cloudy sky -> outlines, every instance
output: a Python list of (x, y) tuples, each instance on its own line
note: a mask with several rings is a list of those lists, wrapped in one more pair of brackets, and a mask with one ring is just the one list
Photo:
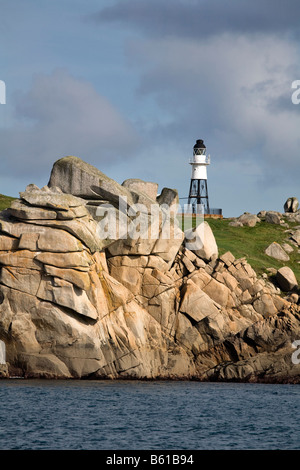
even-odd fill
[(196, 138), (204, 140), (211, 158), (208, 174), (210, 206), (222, 208), (226, 217), (237, 216), (246, 211), (255, 213), (263, 209), (282, 211), (285, 200), (290, 196), (300, 197), (300, 105), (292, 103), (292, 83), (300, 78), (300, 2), (296, 0), (90, 0), (0, 0), (1, 14), (0, 80), (6, 83), (6, 104), (0, 104), (0, 193), (15, 196), (31, 182), (41, 186), (47, 184), (53, 163), (65, 155), (75, 155), (92, 164), (120, 183), (127, 178), (138, 178), (159, 183), (160, 191), (164, 186), (178, 189), (180, 197), (188, 196), (191, 169), (189, 161)]

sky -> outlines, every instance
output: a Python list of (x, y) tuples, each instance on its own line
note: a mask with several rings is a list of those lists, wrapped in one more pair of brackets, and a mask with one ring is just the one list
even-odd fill
[(130, 177), (158, 183), (160, 192), (164, 187), (176, 188), (181, 198), (188, 197), (191, 174), (190, 160), (196, 140), (203, 139), (211, 158), (208, 174), (209, 206), (222, 209), (225, 217), (235, 217), (245, 212), (257, 213), (261, 210), (274, 210), (282, 212), (287, 197), (300, 197), (300, 103), (291, 97), (298, 91), (293, 86), (300, 77), (300, 1), (293, 0), (121, 0), (0, 0), (1, 21), (0, 30), (0, 78), (6, 87), (5, 104), (0, 103), (0, 193), (17, 197), (31, 182), (41, 187), (47, 184), (54, 161), (68, 155), (74, 155), (93, 165), (120, 183)]

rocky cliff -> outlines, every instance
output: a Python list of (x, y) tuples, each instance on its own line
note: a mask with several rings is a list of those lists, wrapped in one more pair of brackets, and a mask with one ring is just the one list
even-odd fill
[[(0, 217), (0, 338), (6, 346), (7, 372), (2, 375), (49, 378), (113, 378), (229, 380), (300, 383), (300, 371), (293, 343), (300, 338), (300, 305), (285, 299), (279, 288), (266, 280), (258, 277), (246, 259), (237, 259), (229, 252), (219, 257), (213, 234), (206, 222), (184, 233), (175, 222), (176, 191), (166, 188), (156, 197), (157, 185), (139, 180), (127, 180), (121, 186), (93, 167), (75, 157), (67, 157), (55, 162), (47, 187), (40, 189), (31, 183)], [(192, 231), (194, 237), (202, 239), (194, 249), (188, 241)], [(113, 237), (112, 227), (119, 236)]]

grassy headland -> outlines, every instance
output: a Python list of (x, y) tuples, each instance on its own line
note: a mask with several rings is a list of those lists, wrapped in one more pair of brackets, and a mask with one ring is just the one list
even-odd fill
[[(214, 233), (219, 250), (220, 256), (228, 250), (237, 258), (246, 257), (249, 263), (258, 274), (268, 273), (267, 268), (274, 268), (278, 269), (283, 266), (289, 266), (294, 272), (298, 282), (300, 285), (300, 265), (298, 262), (300, 259), (298, 248), (289, 242), (289, 230), (300, 224), (294, 223), (289, 223), (289, 228), (274, 224), (267, 223), (264, 221), (259, 222), (253, 227), (244, 226), (240, 227), (234, 227), (229, 225), (231, 219), (206, 219)], [(274, 241), (281, 244), (286, 242), (294, 248), (293, 252), (289, 254), (290, 260), (285, 262), (279, 261), (270, 257), (264, 253), (265, 249)]]

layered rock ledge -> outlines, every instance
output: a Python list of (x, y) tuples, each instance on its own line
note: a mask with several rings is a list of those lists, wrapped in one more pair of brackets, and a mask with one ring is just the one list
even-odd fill
[[(201, 246), (191, 249), (187, 236), (174, 221), (174, 212), (167, 213), (162, 204), (176, 202), (176, 192), (166, 187), (158, 197), (156, 184), (129, 179), (121, 186), (93, 167), (75, 157), (67, 157), (55, 163), (47, 186), (41, 189), (31, 183), (0, 217), (0, 338), (5, 344), (8, 375), (47, 378), (106, 378), (228, 380), (300, 383), (300, 367), (295, 359), (294, 341), (300, 339), (300, 306), (283, 298), (280, 289), (264, 279), (258, 277), (246, 259), (236, 259), (229, 251), (220, 257), (213, 233), (205, 221), (194, 233), (201, 238)], [(155, 207), (158, 224), (155, 237), (141, 236), (133, 238), (123, 233), (119, 239), (104, 237), (98, 226), (104, 216), (99, 216), (99, 207), (103, 209), (108, 205), (116, 208), (117, 220), (132, 222), (143, 215), (138, 222), (148, 221), (147, 232), (154, 225), (149, 210)], [(126, 210), (120, 211), (117, 203), (120, 196), (126, 201)], [(286, 284), (294, 293), (299, 287), (290, 281)], [(167, 238), (164, 229), (168, 222), (172, 230)]]

